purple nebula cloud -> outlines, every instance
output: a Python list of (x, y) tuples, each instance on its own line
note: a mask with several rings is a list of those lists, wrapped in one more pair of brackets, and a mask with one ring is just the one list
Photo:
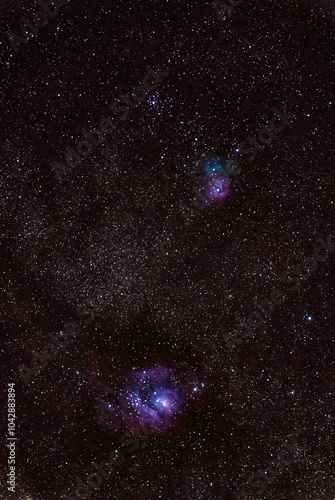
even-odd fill
[(181, 408), (183, 401), (183, 391), (179, 388), (172, 369), (169, 369), (159, 365), (150, 370), (137, 371), (132, 374), (128, 391), (129, 401), (131, 407), (135, 414), (135, 419), (141, 424), (145, 423), (152, 426), (156, 432), (163, 430), (170, 426), (174, 417)]
[(149, 369), (132, 370), (122, 376), (124, 381), (122, 388), (107, 385), (108, 374), (104, 373), (104, 382), (96, 382), (95, 388), (92, 384), (97, 419), (100, 425), (108, 430), (115, 431), (129, 428), (133, 433), (145, 429), (150, 429), (153, 434), (159, 434), (177, 423), (182, 414), (185, 398), (191, 395), (190, 383), (184, 381), (184, 385), (177, 377), (174, 369), (165, 367), (161, 365), (157, 365)]
[(205, 187), (205, 193), (208, 199), (212, 201), (223, 202), (228, 198), (231, 193), (231, 183), (229, 177), (220, 177), (218, 178), (209, 178)]

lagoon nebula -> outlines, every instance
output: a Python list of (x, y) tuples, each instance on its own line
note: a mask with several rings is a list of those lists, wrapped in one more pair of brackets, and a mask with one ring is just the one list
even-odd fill
[(186, 381), (176, 374), (176, 370), (158, 364), (148, 369), (134, 369), (119, 375), (123, 382), (118, 386), (109, 383), (110, 377), (108, 370), (100, 365), (98, 369), (92, 370), (91, 388), (90, 392), (96, 411), (97, 421), (102, 428), (112, 432), (127, 429), (136, 432), (145, 427), (158, 434), (177, 424), (183, 412), (185, 400), (191, 395), (191, 385)]

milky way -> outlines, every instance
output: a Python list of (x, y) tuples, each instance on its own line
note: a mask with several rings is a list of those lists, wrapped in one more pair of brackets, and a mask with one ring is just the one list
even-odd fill
[[(325, 242), (334, 231), (335, 53), (335, 0), (266, 1), (234, 0), (229, 16), (224, 2), (72, 0), (5, 0), (1, 1), (1, 113), (5, 126), (0, 128), (1, 159), (0, 236), (2, 387), (3, 409), (6, 413), (6, 384), (15, 382), (17, 431), (16, 500), (64, 500), (64, 490), (76, 499), (76, 485), (95, 471), (93, 463), (106, 462), (111, 452), (122, 447), (121, 435), (139, 436), (149, 431), (134, 454), (124, 445), (125, 462), (89, 496), (91, 500), (223, 500), (258, 498), (282, 500), (334, 499), (334, 371), (335, 251), (310, 274), (312, 252), (319, 235)], [(296, 440), (299, 448), (292, 464), (272, 478), (277, 458), (286, 443)], [(300, 285), (280, 304), (281, 276), (289, 271)], [(53, 169), (54, 162), (73, 163), (68, 155), (75, 153), (82, 160), (60, 180)], [(9, 500), (7, 455), (0, 466), (0, 497)], [(65, 324), (76, 322), (79, 333), (64, 346)], [(15, 33), (21, 47), (15, 52), (7, 33)], [(28, 386), (22, 376), (22, 365), (33, 372)], [(278, 132), (267, 142), (271, 122)], [(106, 133), (106, 120), (112, 121), (113, 133)], [(158, 75), (149, 77), (147, 67)], [(298, 118), (289, 121), (286, 112)], [(1, 432), (5, 450), (6, 432)]]

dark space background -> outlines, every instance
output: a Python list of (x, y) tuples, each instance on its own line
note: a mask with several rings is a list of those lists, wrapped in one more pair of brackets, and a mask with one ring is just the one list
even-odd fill
[[(91, 497), (102, 499), (185, 499), (195, 500), (253, 498), (276, 500), (333, 500), (335, 496), (334, 427), (334, 253), (310, 276), (251, 338), (228, 350), (223, 337), (234, 329), (237, 314), (244, 318), (254, 309), (253, 298), (266, 299), (279, 284), (282, 273), (312, 254), (317, 238), (334, 234), (334, 37), (335, 9), (332, 1), (243, 1), (227, 19), (219, 19), (212, 2), (72, 0), (15, 55), (6, 37), (8, 31), (20, 32), (20, 19), (39, 10), (38, 2), (5, 0), (0, 4), (1, 94), (1, 360), (3, 377), (1, 435), (5, 444), (7, 383), (16, 382), (17, 430), (17, 487), (14, 496), (7, 491), (7, 451), (1, 451), (1, 498), (20, 500), (54, 500), (68, 491), (74, 496), (76, 478), (84, 479), (92, 470), (92, 462), (106, 460), (110, 450), (119, 448), (123, 427), (111, 431), (97, 422), (97, 403), (87, 388), (99, 390), (103, 385), (93, 367), (104, 366), (104, 377), (112, 376), (115, 391), (122, 389), (127, 371), (157, 365), (173, 367), (184, 381), (197, 380), (198, 395), (186, 398), (176, 424), (142, 442), (133, 456), (124, 448), (125, 460)], [(233, 193), (226, 205), (211, 204), (185, 224), (179, 204), (191, 204), (198, 160), (205, 157), (227, 158), (248, 135), (255, 135), (273, 116), (272, 108), (285, 108), (297, 117), (250, 164), (241, 159), (242, 172), (233, 180)], [(94, 147), (92, 154), (59, 182), (51, 167), (52, 161), (63, 161), (65, 148), (81, 138), (81, 128), (94, 129), (103, 115), (113, 120), (117, 128), (103, 146)], [(33, 349), (40, 350), (49, 342), (47, 334), (58, 332), (71, 320), (80, 324), (80, 334), (28, 385), (23, 384), (17, 366), (31, 364)], [(169, 71), (169, 75), (124, 122), (107, 110), (112, 101), (142, 82), (148, 65)], [(261, 494), (248, 485), (249, 476), (268, 469), (287, 442), (297, 441), (296, 457)], [(98, 309), (91, 323), (78, 316), (77, 305), (108, 291), (112, 299)]]

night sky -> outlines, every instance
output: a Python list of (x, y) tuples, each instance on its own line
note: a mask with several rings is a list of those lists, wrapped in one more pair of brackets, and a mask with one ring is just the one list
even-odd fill
[[(6, 500), (113, 500), (335, 500), (335, 381), (334, 306), (335, 206), (334, 202), (335, 128), (335, 5), (333, 0), (235, 0), (233, 9), (220, 2), (169, 0), (60, 0), (45, 7), (48, 16), (35, 15), (48, 1), (2, 0), (0, 8), (1, 128), (1, 222), (0, 231), (2, 400), (0, 498)], [(7, 400), (9, 382), (15, 387), (15, 489), (8, 490), (9, 458)]]

